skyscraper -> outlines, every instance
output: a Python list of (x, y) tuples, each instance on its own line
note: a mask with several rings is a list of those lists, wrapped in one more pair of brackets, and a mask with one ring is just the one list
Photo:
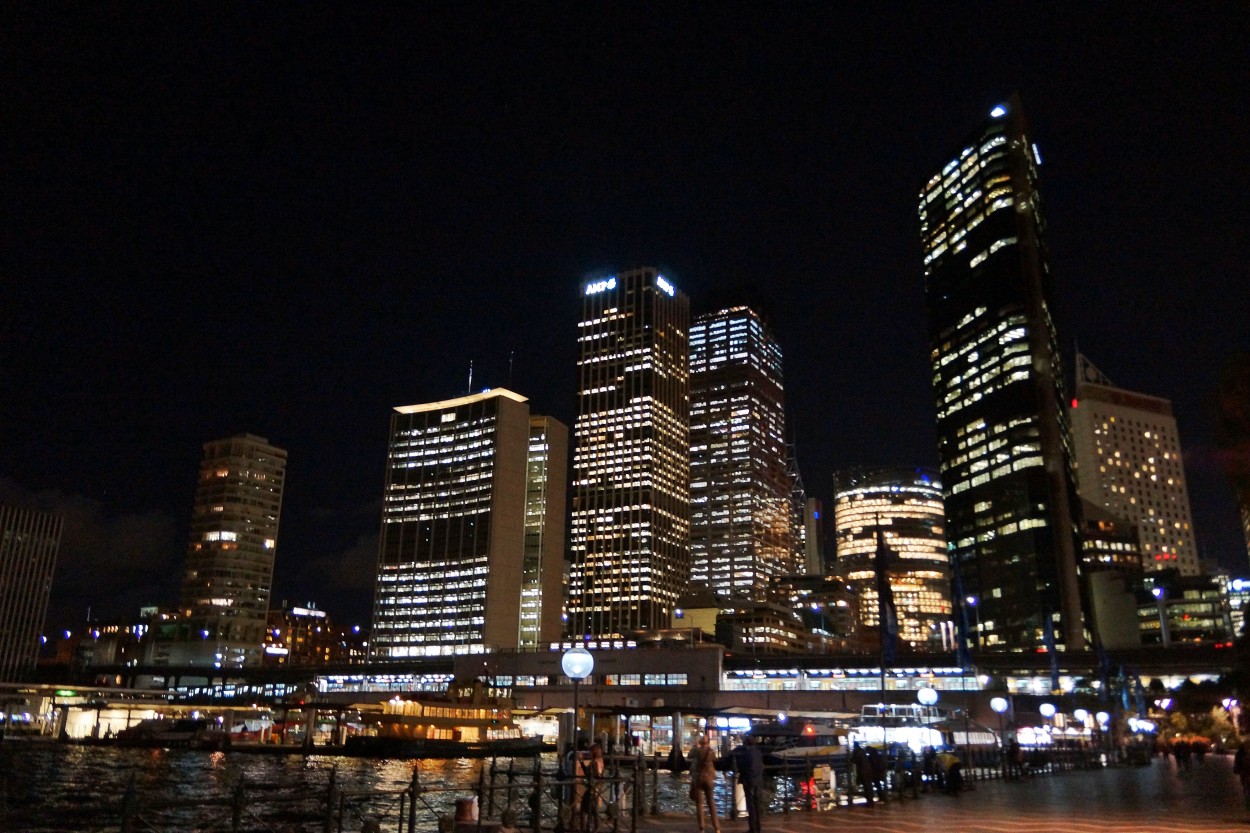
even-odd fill
[(835, 510), (836, 570), (859, 599), (860, 626), (879, 628), (878, 610), (877, 559), (880, 533), (887, 553), (886, 575), (897, 612), (899, 642), (911, 650), (950, 650), (953, 644), (950, 623), (952, 619), (951, 578), (944, 525), (942, 486), (932, 472), (923, 469), (883, 468), (846, 470), (835, 474)]
[(524, 558), (522, 576), (519, 645), (536, 646), (560, 639), (562, 632), (564, 544), (564, 532), (567, 482), (568, 430), (564, 424), (550, 417), (531, 416), (526, 481)]
[(771, 577), (800, 572), (791, 539), (790, 481), (786, 471), (785, 415), (781, 351), (765, 322), (750, 308), (737, 307), (699, 316), (690, 329), (690, 445), (692, 578), (720, 595), (764, 600)]
[(689, 310), (687, 297), (654, 268), (638, 268), (582, 284), (583, 312), (579, 327), (579, 409), (574, 431), (574, 467), (568, 633), (574, 637), (613, 638), (642, 629), (667, 628), (677, 597), (686, 591), (690, 578)]
[[(531, 419), (526, 398), (503, 388), (443, 401), (398, 407), (392, 413), (375, 593), (371, 658), (383, 661), (425, 656), (448, 656), (517, 647), (520, 636), (526, 535), (527, 477), (531, 460)], [(535, 518), (536, 523), (546, 527), (550, 519)]]
[(260, 665), (270, 598), (285, 479), (287, 452), (269, 444), (266, 438), (244, 433), (205, 444), (193, 506), (189, 543), (182, 584), (182, 642), (170, 648), (170, 663), (225, 668)]
[(1169, 400), (1117, 388), (1081, 354), (1077, 358), (1077, 387), (1070, 411), (1080, 497), (1137, 526), (1142, 570), (1149, 571), (1174, 568), (1182, 575), (1191, 576), (1201, 574), (1176, 422)]
[(1043, 214), (1037, 185), (1040, 155), (1031, 141), (1018, 99), (998, 107), (920, 191), (919, 207), (940, 460), (951, 558), (967, 593), (978, 598), (983, 648), (999, 650), (1026, 650), (1045, 645), (1053, 631), (1056, 647), (1079, 650), (1086, 645), (1078, 560), (1077, 510), (1060, 359), (1049, 299), (1051, 290)]
[(62, 519), (57, 515), (0, 504), (0, 682), (21, 682), (35, 667), (52, 584), (62, 528)]

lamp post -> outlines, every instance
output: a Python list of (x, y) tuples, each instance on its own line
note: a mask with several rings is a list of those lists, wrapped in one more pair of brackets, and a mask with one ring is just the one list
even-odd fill
[(1167, 617), (1166, 604), (1166, 589), (1160, 586), (1156, 586), (1152, 589), (1152, 593), (1157, 601), (1158, 612), (1162, 646), (1170, 646), (1170, 634)]
[(1009, 706), (1008, 699), (997, 695), (990, 700), (991, 709), (998, 715), (999, 729), (999, 747), (1003, 778), (1009, 777), (1011, 772), (1011, 764), (1007, 758), (1004, 733), (1004, 714)]
[(1051, 739), (1052, 750), (1054, 745), (1054, 724), (1053, 720), (1057, 710), (1055, 706), (1048, 702), (1044, 702), (1039, 705), (1038, 709), (1040, 714), (1048, 722), (1048, 733)]
[(1100, 746), (1105, 756), (1109, 749), (1110, 743), (1109, 725), (1111, 716), (1107, 711), (1100, 711), (1095, 714), (1095, 719), (1098, 725), (1101, 738)]
[(981, 630), (979, 610), (979, 601), (977, 596), (973, 595), (966, 596), (966, 603), (973, 610), (974, 619), (975, 649), (979, 652), (981, 648)]
[(563, 653), (561, 660), (561, 666), (564, 674), (572, 680), (573, 686), (573, 722), (572, 741), (575, 752), (576, 751), (579, 722), (578, 705), (579, 684), (592, 673), (594, 665), (593, 655), (584, 646), (576, 645)]

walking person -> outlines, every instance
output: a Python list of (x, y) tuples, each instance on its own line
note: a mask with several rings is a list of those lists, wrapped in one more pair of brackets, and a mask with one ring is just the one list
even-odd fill
[(743, 789), (748, 819), (748, 833), (761, 833), (763, 807), (763, 786), (764, 770), (763, 757), (756, 738), (748, 735), (743, 743), (734, 752), (734, 762), (738, 780)]
[(701, 833), (705, 830), (704, 808), (705, 804), (713, 832), (721, 833), (713, 794), (715, 785), (716, 775), (715, 765), (716, 757), (706, 735), (700, 734), (691, 752), (691, 777), (690, 796), (695, 805), (698, 828)]
[(1238, 776), (1243, 798), (1243, 804), (1247, 810), (1250, 810), (1250, 737), (1244, 737), (1234, 757), (1233, 766), (1233, 772)]

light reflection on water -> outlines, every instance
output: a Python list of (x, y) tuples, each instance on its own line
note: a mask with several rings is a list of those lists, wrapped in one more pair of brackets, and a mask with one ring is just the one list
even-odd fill
[[(348, 793), (375, 793), (375, 800), (367, 806), (349, 802), (344, 830), (358, 830), (361, 815), (396, 819), (399, 809), (397, 793), (411, 784), (415, 769), (426, 792), (418, 806), (424, 829), (435, 829), (435, 816), (452, 812), (456, 798), (469, 796), (476, 790), (483, 761), (470, 759), (388, 760), (319, 755), (286, 755), (78, 746), (33, 742), (0, 742), (0, 831), (22, 831), (26, 833), (63, 833), (67, 831), (115, 831), (120, 827), (122, 799), (131, 780), (154, 830), (187, 831), (217, 829), (230, 817), (229, 799), (242, 780), (248, 801), (266, 821), (253, 823), (252, 830), (321, 831), (327, 783), (333, 769), (338, 787)], [(666, 812), (689, 812), (688, 781), (661, 771), (654, 779), (649, 771), (645, 791), (649, 806), (654, 784), (659, 794), (659, 808)], [(217, 799), (221, 803), (211, 808), (180, 808), (155, 812), (150, 804), (157, 799)], [(546, 754), (542, 760), (545, 774), (556, 769), (555, 754)], [(532, 771), (532, 758), (517, 759), (517, 770)], [(727, 795), (721, 794), (719, 803), (725, 808)], [(303, 796), (305, 801), (286, 801)]]

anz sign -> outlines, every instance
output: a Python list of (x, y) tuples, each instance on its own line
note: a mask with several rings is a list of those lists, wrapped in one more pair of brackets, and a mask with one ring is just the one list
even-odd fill
[(656, 275), (656, 285), (669, 296), (674, 296), (675, 292), (675, 289), (671, 283), (666, 280), (662, 275)]
[(615, 289), (617, 285), (617, 281), (615, 276), (588, 284), (585, 289), (585, 295), (589, 296), (595, 294), (609, 290)]

